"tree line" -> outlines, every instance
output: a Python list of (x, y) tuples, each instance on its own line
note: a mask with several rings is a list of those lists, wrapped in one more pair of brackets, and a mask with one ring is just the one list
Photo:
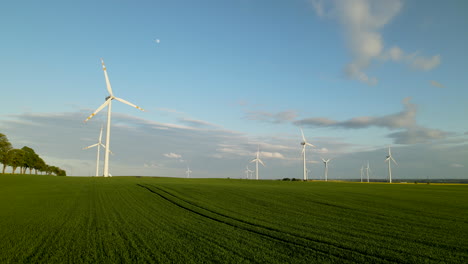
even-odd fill
[(4, 174), (8, 165), (12, 168), (12, 173), (15, 174), (15, 172), (18, 168), (20, 174), (26, 174), (28, 169), (30, 175), (34, 169), (35, 174), (41, 173), (45, 173), (49, 175), (55, 174), (57, 176), (66, 176), (66, 171), (59, 168), (60, 167), (53, 166), (46, 164), (44, 160), (31, 148), (26, 146), (20, 149), (14, 149), (5, 134), (0, 133), (0, 163), (3, 164), (2, 174)]

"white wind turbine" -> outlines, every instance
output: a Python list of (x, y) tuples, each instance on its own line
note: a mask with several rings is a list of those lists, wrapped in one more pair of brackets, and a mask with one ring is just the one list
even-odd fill
[(366, 173), (367, 179), (368, 184), (369, 182), (369, 174), (370, 170), (369, 161), (367, 161)]
[(83, 150), (91, 148), (97, 146), (97, 153), (96, 170), (96, 177), (99, 176), (99, 170), (100, 152), (100, 147), (106, 148), (107, 147), (103, 144), (102, 143), (102, 134), (103, 128), (101, 125), (101, 128), (98, 142), (97, 143), (84, 148), (83, 149)]
[(263, 166), (265, 166), (262, 160), (261, 161), (259, 157), (260, 153), (259, 151), (259, 147), (258, 145), (258, 150), (256, 156), (257, 157), (250, 162), (250, 163), (255, 162), (256, 164), (256, 180), (260, 179), (259, 178), (258, 171), (259, 171), (258, 169), (258, 165), (259, 161)]
[(326, 159), (321, 158), (324, 163), (325, 167), (325, 181), (327, 181), (328, 177), (328, 161), (329, 163), (331, 159), (324, 160)]
[(301, 127), (301, 131), (303, 142), (301, 142), (302, 147), (303, 146), (302, 150), (303, 160), (303, 174), (304, 172), (303, 178), (305, 182), (307, 179), (307, 175), (306, 158), (306, 146), (315, 147), (315, 146), (307, 142), (307, 140), (306, 140), (302, 129)]
[(192, 173), (192, 172), (189, 167), (188, 165), (187, 167), (187, 171), (186, 172), (187, 178), (190, 178), (190, 173)]
[(246, 174), (246, 178), (249, 179), (249, 177), (253, 175), (253, 170), (250, 170), (247, 164), (245, 172)]
[(361, 174), (360, 181), (362, 184), (363, 180), (363, 174), (364, 168), (362, 165), (360, 170)]
[(389, 179), (389, 183), (392, 183), (391, 164), (391, 161), (393, 161), (397, 166), (398, 164), (394, 159), (391, 154), (391, 150), (389, 146), (388, 151), (388, 155), (386, 157), (385, 161), (388, 162), (388, 169)]
[[(110, 144), (110, 136), (111, 118), (111, 114), (112, 100), (116, 100), (138, 109), (142, 111), (146, 111), (141, 108), (123, 99), (114, 96), (109, 79), (107, 73), (106, 67), (103, 60), (101, 58), (101, 62), (105, 77), (107, 89), (110, 95), (106, 97), (106, 101), (93, 113), (83, 122), (87, 122), (89, 120), (105, 107), (108, 106), (107, 120), (106, 141), (107, 150), (109, 150)], [(110, 177), (109, 170), (109, 151), (105, 151), (104, 170), (104, 177)]]

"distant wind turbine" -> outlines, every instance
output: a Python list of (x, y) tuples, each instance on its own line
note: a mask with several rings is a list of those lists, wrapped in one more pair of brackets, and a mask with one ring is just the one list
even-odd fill
[(301, 127), (301, 132), (303, 141), (301, 143), (302, 147), (303, 146), (302, 150), (303, 160), (303, 178), (305, 182), (307, 179), (307, 175), (306, 158), (306, 146), (315, 147), (315, 146), (307, 142), (307, 140), (306, 140), (302, 129)]
[(366, 173), (367, 179), (368, 184), (369, 182), (369, 174), (370, 170), (369, 161), (367, 161)]
[(109, 170), (109, 158), (110, 138), (111, 118), (111, 114), (112, 100), (116, 100), (138, 109), (142, 111), (146, 111), (141, 108), (123, 99), (114, 96), (108, 76), (106, 67), (102, 58), (101, 62), (105, 77), (107, 89), (110, 95), (106, 97), (106, 101), (93, 113), (83, 122), (87, 122), (89, 120), (105, 107), (108, 106), (107, 120), (106, 141), (107, 151), (105, 152), (104, 169), (104, 177), (110, 177)]
[(186, 172), (187, 178), (190, 178), (190, 175), (192, 172), (189, 167), (188, 165), (187, 167), (187, 171)]
[(360, 181), (362, 184), (363, 180), (363, 174), (364, 168), (362, 165), (360, 170), (361, 174)]
[(246, 174), (246, 178), (249, 179), (249, 175), (252, 175), (253, 171), (254, 170), (250, 170), (248, 166), (247, 164), (245, 172)]
[(324, 160), (326, 159), (321, 158), (324, 163), (325, 167), (325, 181), (327, 181), (328, 177), (328, 161), (329, 163), (331, 159)]
[(392, 183), (391, 164), (391, 161), (393, 161), (397, 166), (398, 164), (394, 159), (391, 154), (391, 150), (389, 146), (388, 151), (388, 155), (386, 157), (385, 161), (388, 162), (388, 169), (389, 179), (389, 183)]
[(256, 164), (256, 180), (260, 179), (259, 178), (258, 171), (259, 173), (258, 165), (259, 161), (263, 166), (265, 166), (262, 160), (260, 160), (259, 156), (260, 154), (259, 149), (259, 145), (258, 148), (258, 152), (257, 150), (256, 158), (251, 161), (250, 163), (255, 162)]
[(102, 144), (102, 134), (103, 128), (101, 125), (101, 128), (99, 138), (97, 143), (84, 148), (83, 149), (83, 150), (91, 148), (97, 146), (97, 153), (96, 170), (96, 175), (94, 176), (98, 177), (99, 175), (99, 170), (100, 152), (100, 147), (106, 148), (104, 144)]

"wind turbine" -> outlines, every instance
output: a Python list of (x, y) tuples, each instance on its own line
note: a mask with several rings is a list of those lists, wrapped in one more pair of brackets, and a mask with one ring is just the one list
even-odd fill
[(306, 158), (306, 146), (315, 147), (315, 146), (307, 142), (307, 140), (306, 140), (302, 129), (301, 127), (301, 131), (303, 142), (301, 142), (302, 147), (303, 146), (302, 150), (303, 160), (303, 174), (304, 172), (303, 178), (305, 182), (307, 179), (307, 175)]
[(190, 173), (192, 173), (192, 172), (189, 167), (188, 165), (187, 167), (187, 171), (186, 172), (187, 178), (190, 178)]
[(369, 174), (370, 170), (369, 161), (367, 161), (366, 173), (367, 179), (368, 184), (369, 182)]
[(325, 181), (327, 181), (328, 177), (328, 161), (329, 163), (331, 159), (324, 160), (326, 159), (321, 158), (324, 163), (325, 167)]
[(260, 156), (259, 147), (258, 145), (258, 150), (256, 156), (257, 157), (250, 162), (250, 163), (255, 162), (256, 164), (256, 180), (260, 179), (259, 178), (258, 173), (258, 165), (259, 161), (263, 166), (265, 166), (263, 162), (262, 161), (261, 159), (260, 161), (259, 154)]
[(392, 183), (391, 166), (391, 161), (393, 161), (397, 166), (398, 164), (394, 159), (391, 154), (391, 150), (389, 146), (388, 151), (388, 155), (386, 157), (385, 161), (388, 162), (388, 169), (389, 179), (389, 183)]
[(249, 169), (247, 164), (247, 168), (250, 173), (250, 178), (248, 179), (253, 178), (253, 173), (254, 171)]
[(104, 169), (104, 177), (109, 177), (109, 156), (110, 138), (111, 116), (112, 100), (116, 100), (138, 109), (142, 111), (146, 111), (141, 108), (123, 99), (114, 96), (108, 76), (107, 72), (106, 67), (102, 58), (101, 57), (101, 62), (104, 73), (107, 89), (110, 95), (106, 97), (106, 101), (93, 113), (83, 122), (87, 122), (89, 120), (105, 107), (108, 106), (107, 120), (106, 141), (107, 151), (105, 152)]
[(252, 175), (253, 171), (249, 169), (249, 168), (247, 164), (245, 172), (246, 174), (246, 178), (249, 179), (249, 175)]
[(361, 172), (361, 176), (360, 181), (362, 184), (363, 180), (363, 172), (364, 168), (362, 165), (360, 171)]
[(101, 125), (101, 128), (98, 142), (97, 143), (84, 148), (83, 149), (83, 150), (91, 148), (97, 146), (97, 153), (96, 170), (96, 177), (100, 176), (99, 175), (99, 170), (100, 152), (100, 147), (106, 148), (107, 147), (103, 144), (102, 143), (102, 134), (103, 128)]

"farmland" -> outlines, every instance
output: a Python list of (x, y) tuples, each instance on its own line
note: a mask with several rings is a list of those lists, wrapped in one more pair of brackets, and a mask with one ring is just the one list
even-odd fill
[(212, 262), (235, 263), (357, 263), (371, 262), (376, 263), (466, 263), (468, 259), (468, 185), (388, 184), (366, 184), (356, 183), (257, 181), (218, 179), (137, 178), (131, 177), (96, 178), (64, 177), (29, 175), (0, 175), (0, 263), (31, 263), (35, 262), (54, 263), (120, 263), (124, 262), (171, 263), (195, 263)]

